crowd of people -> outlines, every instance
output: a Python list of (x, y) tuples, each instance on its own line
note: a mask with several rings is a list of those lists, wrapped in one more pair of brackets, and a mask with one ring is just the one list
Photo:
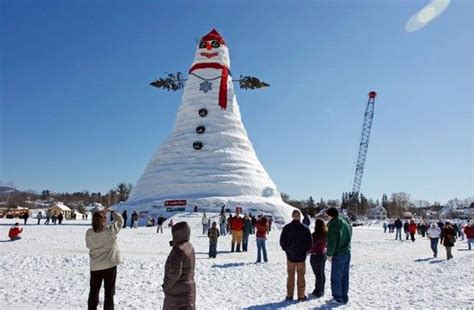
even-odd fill
[[(324, 297), (325, 283), (325, 265), (327, 260), (332, 263), (331, 274), (331, 289), (333, 298), (329, 302), (335, 304), (344, 304), (348, 302), (350, 254), (350, 247), (352, 232), (351, 226), (345, 218), (340, 216), (337, 209), (331, 207), (326, 213), (329, 219), (327, 226), (323, 219), (316, 219), (314, 233), (301, 221), (301, 213), (296, 209), (292, 214), (293, 220), (283, 228), (280, 238), (280, 245), (287, 258), (287, 287), (286, 300), (293, 300), (296, 272), (297, 280), (297, 301), (307, 301), (305, 283), (306, 259), (309, 254), (311, 266), (316, 278), (315, 287), (311, 294), (316, 298)], [(104, 309), (113, 309), (117, 266), (121, 261), (117, 240), (117, 235), (124, 226), (124, 218), (112, 210), (107, 209), (93, 214), (92, 227), (86, 233), (86, 245), (90, 252), (90, 289), (88, 301), (88, 309), (97, 309), (101, 283), (104, 282), (105, 292)], [(190, 240), (191, 229), (186, 222), (179, 222), (171, 227), (172, 239), (170, 243), (172, 249), (166, 261), (162, 288), (165, 296), (162, 309), (195, 309), (196, 287), (194, 280), (195, 252)], [(257, 263), (268, 261), (265, 241), (270, 230), (267, 217), (258, 215), (253, 226), (251, 214), (242, 216), (238, 213), (230, 218), (228, 229), (222, 230), (217, 228), (217, 222), (213, 221), (209, 228), (210, 220), (204, 212), (202, 219), (203, 231), (209, 237), (209, 258), (217, 258), (217, 241), (222, 232), (232, 234), (231, 250), (239, 251), (242, 243), (242, 251), (247, 251), (245, 244), (245, 233), (256, 235), (257, 253)], [(109, 210), (114, 221), (107, 225), (106, 214)], [(225, 214), (222, 212), (219, 219)]]
[(383, 226), (384, 233), (391, 233), (395, 232), (395, 240), (402, 240), (402, 228), (407, 241), (411, 238), (411, 242), (415, 242), (415, 235), (417, 234), (424, 238), (425, 236), (430, 239), (430, 245), (435, 259), (439, 253), (437, 248), (438, 242), (446, 248), (446, 255), (448, 260), (453, 258), (452, 249), (453, 248), (457, 239), (463, 240), (467, 238), (468, 250), (471, 250), (471, 244), (474, 243), (474, 225), (469, 220), (461, 223), (448, 221), (442, 222), (443, 221), (428, 223), (422, 220), (417, 223), (413, 220), (406, 220), (404, 224), (399, 218), (392, 222), (384, 221)]

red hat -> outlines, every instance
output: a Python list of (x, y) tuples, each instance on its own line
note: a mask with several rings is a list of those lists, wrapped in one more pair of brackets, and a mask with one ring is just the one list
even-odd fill
[(208, 41), (215, 40), (221, 44), (224, 44), (225, 46), (225, 42), (221, 35), (215, 30), (217, 29), (214, 29), (206, 35), (201, 38), (202, 41)]

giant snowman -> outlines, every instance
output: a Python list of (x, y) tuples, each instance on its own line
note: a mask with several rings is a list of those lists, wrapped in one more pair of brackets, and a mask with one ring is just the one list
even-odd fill
[(283, 202), (275, 184), (271, 179), (259, 161), (242, 122), (230, 71), (229, 51), (222, 36), (214, 29), (202, 38), (198, 45), (184, 90), (182, 100), (171, 135), (158, 149), (151, 159), (143, 174), (134, 187), (127, 202), (113, 206), (119, 211), (127, 210), (129, 215), (134, 210), (142, 214), (140, 224), (147, 215), (155, 217), (160, 214), (170, 216), (172, 212), (191, 211), (197, 206), (198, 211), (219, 212), (223, 205), (233, 213), (238, 207), (245, 213), (273, 215), (276, 221), (287, 222), (294, 208)]

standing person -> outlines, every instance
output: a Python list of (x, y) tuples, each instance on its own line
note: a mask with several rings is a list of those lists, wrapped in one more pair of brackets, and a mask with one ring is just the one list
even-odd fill
[(404, 231), (406, 238), (406, 240), (409, 240), (409, 225), (408, 220), (406, 220), (403, 226)]
[(208, 231), (211, 227), (211, 220), (209, 216), (206, 228), (207, 229), (206, 234)]
[(232, 214), (229, 214), (229, 216), (227, 220), (227, 232), (230, 234), (232, 234), (231, 224), (232, 220)]
[(471, 223), (469, 221), (464, 229), (464, 233), (466, 236), (468, 247), (469, 251), (470, 250), (472, 249), (471, 244), (474, 243), (474, 225)]
[(246, 252), (248, 251), (248, 242), (249, 236), (252, 230), (252, 223), (250, 218), (247, 214), (244, 216), (243, 233), (243, 240), (242, 238), (243, 251)]
[(322, 219), (318, 218), (315, 222), (315, 227), (314, 232), (312, 235), (312, 246), (310, 250), (310, 263), (316, 280), (315, 284), (315, 288), (312, 293), (316, 298), (320, 298), (324, 295), (325, 281), (326, 281), (325, 274), (325, 265), (327, 257), (326, 255), (327, 247), (327, 227)]
[(40, 222), (43, 216), (42, 211), (39, 211), (37, 215), (37, 219), (38, 219), (37, 225), (40, 225)]
[(9, 237), (11, 241), (13, 241), (21, 239), (21, 238), (20, 234), (23, 232), (23, 228), (20, 228), (19, 224), (18, 222), (14, 224), (14, 226), (9, 229), (8, 237)]
[(193, 246), (189, 241), (191, 231), (189, 225), (185, 222), (180, 222), (173, 226), (172, 231), (173, 240), (170, 243), (172, 249), (166, 261), (164, 275), (164, 281), (162, 286), (165, 297), (164, 299), (163, 310), (167, 310), (182, 309), (191, 310), (195, 309), (196, 289), (194, 278), (195, 264), (195, 254)]
[(437, 223), (432, 223), (430, 227), (426, 232), (430, 240), (431, 246), (431, 248), (433, 252), (433, 255), (436, 259), (437, 255), (437, 246), (441, 232), (440, 228), (435, 224)]
[(220, 215), (220, 221), (219, 219), (220, 225), (220, 235), (225, 236), (226, 234), (226, 228), (227, 222), (225, 214), (221, 214), (223, 215)]
[(49, 208), (46, 212), (46, 220), (44, 224), (47, 225), (49, 225), (51, 216), (51, 211)]
[(257, 263), (261, 263), (262, 255), (263, 252), (263, 258), (264, 262), (268, 262), (267, 252), (266, 249), (266, 243), (267, 225), (267, 220), (264, 216), (256, 225), (256, 232), (257, 254)]
[(128, 218), (127, 211), (128, 210), (124, 210), (122, 214), (123, 222), (123, 228), (126, 228), (126, 223)]
[(61, 225), (64, 218), (63, 214), (61, 213), (63, 212), (60, 212), (57, 218), (58, 220), (59, 225)]
[(241, 247), (243, 231), (244, 222), (243, 218), (236, 214), (231, 220), (230, 224), (232, 236), (231, 247), (231, 252), (234, 252), (235, 248), (235, 244), (236, 246), (236, 252), (241, 252)]
[(53, 226), (54, 225), (56, 225), (57, 217), (57, 211), (54, 211), (54, 212), (51, 218)]
[(285, 251), (287, 259), (287, 271), (288, 275), (287, 280), (287, 291), (286, 300), (288, 301), (293, 300), (295, 276), (295, 270), (297, 274), (297, 287), (298, 301), (303, 301), (307, 300), (305, 293), (305, 262), (307, 253), (312, 245), (311, 233), (308, 228), (301, 223), (301, 212), (295, 209), (292, 213), (293, 220), (289, 224), (285, 225), (280, 236), (280, 241), (279, 241), (281, 248)]
[(214, 222), (213, 221), (212, 226), (208, 231), (209, 245), (209, 258), (216, 258), (217, 252), (217, 243), (219, 235), (219, 230), (216, 228), (217, 224), (218, 223)]
[(157, 233), (161, 231), (162, 234), (163, 232), (163, 224), (165, 220), (165, 219), (160, 213), (160, 215), (157, 220)]
[(27, 221), (29, 217), (29, 212), (27, 211), (23, 214), (24, 224), (25, 225), (27, 225)]
[(419, 226), (419, 229), (422, 236), (424, 239), (427, 230), (427, 226), (425, 222), (423, 221), (422, 221)]
[(394, 223), (394, 226), (396, 230), (396, 240), (402, 240), (401, 230), (403, 226), (403, 225), (402, 221), (398, 218)]
[(415, 235), (417, 231), (417, 226), (416, 224), (412, 219), (410, 223), (408, 226), (408, 230), (410, 234), (412, 242), (416, 241), (415, 240)]
[(333, 207), (327, 210), (326, 213), (330, 218), (328, 225), (327, 252), (327, 260), (332, 263), (331, 272), (331, 287), (333, 299), (328, 302), (338, 304), (346, 304), (348, 301), (349, 279), (349, 271), (351, 256), (350, 252), (351, 246), (352, 229), (349, 223), (345, 219), (340, 216), (338, 210)]
[(255, 232), (257, 221), (256, 217), (254, 216), (256, 215), (252, 215), (251, 217), (252, 225), (252, 234), (256, 233)]
[(383, 224), (384, 233), (386, 233), (388, 226), (388, 225), (386, 221), (384, 221)]
[(171, 218), (168, 223), (168, 228), (172, 228), (174, 225), (174, 220)]
[(131, 219), (131, 223), (130, 228), (137, 228), (138, 226), (138, 214), (135, 210), (132, 212)]
[(208, 227), (207, 228), (208, 220), (206, 213), (204, 211), (202, 218), (202, 226), (203, 230), (202, 234), (206, 234)]
[(447, 258), (448, 260), (453, 258), (452, 251), (452, 247), (453, 247), (456, 240), (456, 233), (450, 222), (446, 222), (442, 230), (441, 238), (440, 242), (445, 246), (447, 254)]
[(307, 213), (305, 213), (302, 223), (303, 223), (308, 229), (311, 223), (310, 219)]
[(122, 262), (117, 242), (117, 235), (120, 231), (123, 225), (123, 219), (121, 215), (111, 210), (114, 221), (112, 224), (107, 225), (107, 213), (110, 209), (104, 209), (106, 210), (94, 213), (92, 219), (92, 228), (88, 229), (86, 233), (86, 245), (89, 250), (90, 262), (90, 288), (88, 302), (88, 310), (96, 309), (99, 302), (99, 296), (100, 290), (103, 280), (104, 284), (105, 294), (104, 301), (104, 309), (114, 309), (114, 303), (115, 286), (117, 271), (117, 266)]

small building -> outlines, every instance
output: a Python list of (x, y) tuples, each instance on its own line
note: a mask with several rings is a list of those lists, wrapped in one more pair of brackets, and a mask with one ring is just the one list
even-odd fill
[(51, 214), (54, 214), (56, 211), (56, 215), (59, 215), (59, 213), (62, 213), (64, 217), (64, 218), (69, 219), (71, 218), (71, 209), (67, 206), (65, 205), (61, 202), (56, 202), (58, 203), (54, 203), (49, 209), (51, 210)]
[(413, 219), (413, 214), (410, 212), (403, 212), (403, 218), (406, 219)]
[(384, 220), (387, 219), (387, 211), (384, 207), (380, 206), (379, 206), (369, 209), (368, 216), (369, 220), (370, 219)]

